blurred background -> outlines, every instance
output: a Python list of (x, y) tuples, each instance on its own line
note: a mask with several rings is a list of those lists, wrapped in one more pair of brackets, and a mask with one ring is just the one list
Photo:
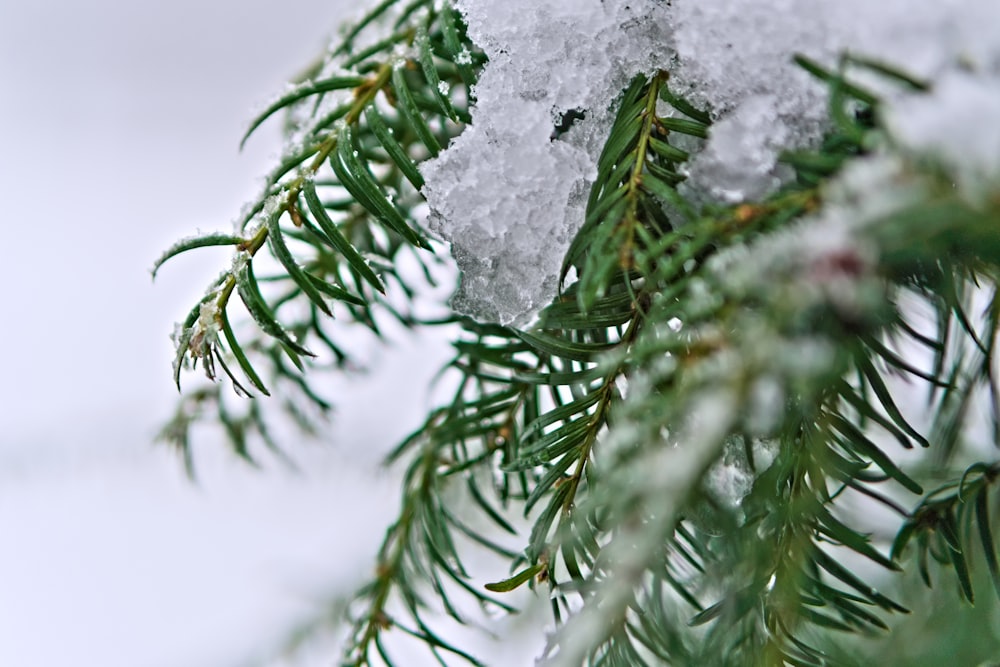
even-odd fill
[[(177, 399), (171, 379), (169, 333), (228, 259), (208, 249), (173, 261), (152, 284), (148, 268), (170, 243), (197, 230), (228, 230), (242, 203), (253, 197), (280, 144), (279, 122), (268, 123), (239, 154), (237, 144), (251, 115), (324, 48), (341, 22), (359, 15), (367, 4), (339, 0), (130, 2), (43, 0), (29, 3), (0, 2), (0, 200), (5, 201), (0, 287), (4, 312), (0, 340), (4, 355), (0, 379), (0, 666), (190, 667), (252, 664), (276, 650), (292, 628), (315, 615), (329, 595), (348, 590), (371, 571), (373, 555), (398, 502), (396, 478), (377, 466), (383, 453), (421, 421), (427, 407), (425, 387), (448, 353), (441, 340), (400, 334), (365, 377), (343, 380), (332, 392), (338, 411), (324, 442), (290, 443), (299, 473), (265, 457), (260, 471), (234, 459), (216, 431), (200, 431), (195, 450), (200, 482), (191, 484), (175, 454), (152, 440)], [(312, 664), (330, 664), (337, 656), (328, 652)]]

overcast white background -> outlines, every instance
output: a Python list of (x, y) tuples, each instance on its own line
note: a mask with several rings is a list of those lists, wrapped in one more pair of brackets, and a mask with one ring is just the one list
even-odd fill
[[(277, 123), (265, 126), (240, 156), (237, 143), (253, 110), (318, 53), (343, 18), (359, 13), (359, 3), (324, 0), (177, 0), (167, 3), (38, 0), (0, 3), (0, 198), (2, 209), (0, 372), (0, 666), (196, 667), (244, 664), (271, 651), (295, 622), (308, 616), (324, 596), (368, 573), (373, 552), (397, 502), (394, 479), (375, 470), (381, 452), (416, 424), (427, 406), (419, 394), (448, 350), (430, 339), (403, 339), (366, 380), (337, 395), (338, 417), (327, 443), (293, 447), (306, 472), (296, 476), (273, 463), (256, 473), (226, 456), (210, 437), (198, 441), (201, 485), (191, 486), (174, 456), (151, 441), (177, 396), (170, 379), (170, 332), (225, 259), (206, 251), (166, 266), (154, 286), (147, 269), (166, 245), (196, 229), (227, 229), (242, 203), (254, 195), (279, 141)], [(386, 394), (407, 397), (386, 412)], [(315, 664), (332, 664), (335, 654)]]

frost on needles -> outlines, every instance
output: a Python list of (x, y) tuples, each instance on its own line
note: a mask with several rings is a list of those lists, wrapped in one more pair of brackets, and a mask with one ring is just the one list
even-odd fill
[[(835, 71), (844, 52), (905, 66), (908, 73), (930, 83), (946, 78), (940, 94), (951, 98), (943, 106), (938, 99), (920, 101), (929, 111), (893, 122), (907, 146), (939, 152), (960, 149), (941, 145), (939, 126), (955, 106), (977, 116), (966, 128), (990, 126), (985, 116), (996, 107), (1000, 62), (1000, 4), (991, 0), (946, 0), (939, 2), (847, 0), (835, 3), (818, 0), (676, 0), (672, 2), (653, 0), (462, 0), (457, 4), (469, 24), (469, 35), (490, 57), (473, 92), (472, 123), (439, 158), (423, 163), (424, 193), (432, 211), (431, 228), (449, 241), (463, 276), (452, 307), (477, 319), (521, 326), (529, 324), (557, 293), (560, 262), (580, 225), (599, 154), (611, 123), (614, 97), (635, 74), (669, 70), (671, 89), (711, 112), (714, 122), (707, 143), (691, 139), (684, 148), (694, 152), (682, 190), (693, 201), (735, 203), (757, 199), (775, 190), (792, 172), (777, 162), (781, 151), (815, 145), (825, 128), (828, 94), (822, 83), (792, 61), (797, 53)], [(870, 84), (887, 98), (887, 108), (910, 105), (897, 89), (883, 88), (874, 76)], [(987, 161), (996, 161), (995, 138), (976, 151)], [(970, 142), (970, 131), (960, 132), (952, 141)], [(970, 104), (986, 96), (987, 105)], [(566, 117), (577, 119), (567, 129)]]

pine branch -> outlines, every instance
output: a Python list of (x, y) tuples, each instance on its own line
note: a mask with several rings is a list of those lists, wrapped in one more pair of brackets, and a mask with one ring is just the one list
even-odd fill
[[(210, 234), (181, 241), (163, 254), (154, 265), (153, 275), (172, 257), (204, 246), (232, 246), (233, 266), (221, 274), (176, 331), (175, 381), (180, 389), (181, 371), (201, 363), (208, 380), (215, 380), (221, 367), (239, 393), (270, 395), (265, 376), (294, 386), (297, 396), (291, 404), (311, 403), (324, 413), (330, 405), (300, 376), (307, 360), (317, 358), (308, 345), (320, 345), (341, 370), (355, 364), (328, 329), (333, 310), (381, 336), (378, 320), (384, 312), (409, 328), (419, 321), (412, 313), (415, 280), (396, 268), (403, 254), (414, 256), (432, 285), (433, 273), (426, 264), (440, 260), (419, 254), (431, 247), (414, 209), (424, 202), (418, 191), (424, 185), (415, 164), (440, 150), (466, 123), (475, 67), (483, 58), (465, 36), (454, 8), (422, 0), (413, 3), (385, 2), (361, 20), (342, 45), (306, 79), (272, 103), (252, 121), (243, 141), (275, 113), (288, 114), (290, 142), (276, 169), (267, 177), (264, 191), (237, 221), (235, 234)], [(165, 436), (182, 451), (190, 444), (184, 429), (197, 419), (195, 411), (177, 419)], [(232, 326), (232, 296), (238, 296), (258, 331)], [(264, 249), (280, 266), (276, 275), (257, 276), (257, 255)], [(351, 42), (364, 37), (375, 43), (361, 52), (351, 53)], [(233, 436), (235, 425), (219, 410), (215, 417)], [(229, 438), (235, 450), (246, 450), (245, 437)], [(385, 23), (390, 33), (382, 40), (367, 35), (383, 29)], [(265, 373), (259, 367), (263, 359), (271, 362)]]
[[(712, 651), (697, 659), (707, 664), (824, 664), (823, 652), (801, 640), (799, 627), (807, 626), (851, 632), (876, 630), (888, 627), (869, 607), (886, 613), (906, 610), (839, 565), (821, 542), (831, 542), (894, 570), (898, 566), (869, 544), (865, 536), (826, 510), (838, 497), (829, 488), (839, 483), (878, 495), (869, 486), (890, 479), (918, 494), (922, 488), (863, 434), (872, 422), (908, 447), (928, 442), (902, 415), (872, 360), (884, 358), (900, 372), (898, 359), (881, 344), (866, 348), (864, 343), (901, 327), (902, 314), (893, 310), (891, 287), (880, 278), (903, 268), (895, 263), (901, 249), (912, 267), (937, 258), (935, 244), (918, 244), (895, 234), (915, 206), (864, 229), (878, 238), (878, 253), (887, 260), (881, 269), (860, 253), (865, 241), (848, 250), (830, 250), (788, 275), (760, 268), (742, 252), (692, 268), (690, 260), (729, 244), (736, 228), (706, 221), (712, 232), (699, 242), (697, 221), (683, 226), (689, 238), (679, 240), (680, 259), (661, 255), (659, 283), (670, 297), (656, 300), (648, 319), (662, 324), (673, 319), (689, 333), (681, 336), (661, 324), (651, 346), (641, 336), (632, 350), (634, 366), (653, 376), (637, 389), (631, 386), (618, 427), (630, 436), (610, 463), (611, 477), (601, 481), (616, 496), (599, 496), (591, 510), (611, 511), (606, 523), (618, 529), (601, 552), (609, 566), (593, 574), (584, 609), (557, 638), (555, 665), (577, 665), (589, 654), (593, 664), (630, 664), (620, 645), (640, 636), (617, 630), (637, 627), (630, 610), (660, 558), (660, 544), (668, 543), (707, 468), (730, 437), (779, 438), (781, 454), (745, 502), (745, 526), (707, 550), (715, 579), (733, 577), (728, 596), (694, 616), (694, 623), (715, 623), (700, 645)], [(769, 428), (754, 427), (753, 387), (761, 381), (776, 382), (797, 398), (774, 414)], [(781, 370), (767, 350), (783, 355), (812, 336), (829, 346), (815, 368)], [(713, 393), (720, 406), (695, 430), (670, 439), (687, 452), (667, 458), (658, 431), (693, 422)], [(840, 143), (854, 136), (855, 146), (841, 155), (863, 154), (871, 130), (859, 125), (841, 129)], [(760, 224), (758, 234), (767, 232), (768, 208), (733, 209), (734, 219)], [(847, 300), (822, 284), (843, 279), (856, 284), (857, 296)], [(746, 547), (762, 537), (776, 548), (758, 553), (756, 565)], [(667, 466), (684, 470), (683, 478), (649, 476), (648, 469), (665, 470)], [(837, 378), (850, 375), (852, 368), (864, 379), (864, 393)], [(836, 154), (798, 162), (828, 169)], [(779, 491), (752, 516), (749, 512), (768, 490)], [(787, 211), (783, 194), (774, 199), (770, 212)], [(959, 319), (961, 300), (948, 298), (948, 310)], [(808, 189), (795, 195), (813, 203), (820, 192)], [(666, 358), (675, 359), (658, 374), (649, 370)], [(865, 471), (874, 464), (885, 474), (873, 479)], [(697, 586), (680, 597), (698, 602)], [(828, 584), (827, 577), (847, 585), (847, 591)], [(857, 411), (858, 423), (847, 417), (844, 407)], [(933, 384), (949, 386), (948, 378), (935, 376)], [(970, 326), (965, 327), (969, 340), (980, 340)], [(605, 446), (613, 450), (617, 441), (613, 432)], [(794, 266), (802, 260), (784, 259), (778, 262)], [(956, 554), (957, 536), (949, 550)]]
[[(457, 345), (460, 355), (448, 365), (462, 376), (451, 404), (434, 412), (425, 424), (396, 448), (389, 458), (390, 462), (411, 457), (406, 473), (400, 515), (388, 531), (380, 552), (375, 578), (357, 593), (365, 608), (355, 622), (344, 664), (369, 665), (371, 648), (375, 647), (387, 665), (393, 664), (381, 642), (382, 633), (397, 627), (426, 643), (432, 651), (444, 650), (479, 665), (479, 661), (437, 636), (423, 616), (433, 607), (425, 600), (428, 587), (442, 610), (460, 624), (469, 622), (450, 599), (449, 586), (464, 592), (479, 606), (490, 606), (512, 612), (514, 608), (470, 585), (458, 544), (474, 544), (507, 560), (516, 559), (516, 554), (481, 530), (468, 525), (463, 512), (448, 508), (456, 505), (454, 492), (459, 492), (489, 519), (491, 525), (509, 534), (517, 534), (500, 509), (494, 507), (483, 490), (483, 473), (488, 474), (495, 454), (504, 455), (519, 428), (517, 416), (526, 403), (533, 401), (531, 385), (515, 383), (499, 374), (509, 365), (523, 367), (510, 353), (489, 344), (504, 331), (498, 328), (481, 329), (470, 322), (466, 324), (478, 339)], [(415, 626), (410, 628), (390, 612), (394, 593)], [(511, 497), (510, 487), (502, 484), (496, 489), (502, 504)], [(488, 363), (483, 348), (489, 347), (495, 364)], [(514, 343), (516, 339), (508, 334), (507, 342)]]
[[(990, 515), (1000, 467), (969, 450), (969, 413), (978, 394), (989, 393), (994, 445), (1000, 430), (994, 353), (1000, 317), (1000, 222), (995, 201), (974, 201), (955, 188), (947, 167), (900, 152), (882, 124), (880, 97), (851, 78), (858, 69), (913, 92), (927, 92), (930, 85), (882, 63), (845, 55), (837, 70), (797, 58), (830, 92), (829, 129), (820, 146), (783, 155), (796, 178), (766, 199), (732, 206), (702, 205), (684, 186), (688, 145), (709, 135), (713, 118), (671, 89), (668, 73), (636, 77), (621, 94), (588, 198), (585, 219), (561, 266), (560, 295), (528, 330), (464, 320), (446, 374), (456, 393), (388, 457), (405, 467), (400, 513), (385, 535), (374, 576), (354, 597), (345, 665), (393, 664), (385, 634), (394, 629), (427, 648), (438, 661), (480, 662), (436, 627), (439, 618), (475, 625), (466, 607), (513, 609), (501, 596), (523, 586), (547, 589), (557, 627), (547, 651), (548, 665), (827, 665), (831, 636), (882, 636), (908, 608), (872, 584), (903, 569), (913, 551), (921, 577), (930, 585), (932, 560), (953, 569), (963, 598), (974, 599), (973, 553), (981, 553), (991, 585), (1000, 597), (1000, 570)], [(421, 161), (444, 151), (466, 124), (481, 55), (468, 39), (460, 15), (446, 3), (385, 1), (351, 30), (329, 59), (252, 121), (248, 135), (279, 111), (289, 115), (290, 147), (233, 234), (211, 234), (178, 242), (155, 266), (189, 249), (230, 246), (235, 258), (179, 326), (175, 377), (200, 363), (209, 380), (225, 374), (239, 393), (281, 396), (291, 387), (288, 410), (330, 407), (304, 369), (317, 363), (310, 346), (347, 368), (351, 359), (327, 327), (334, 311), (380, 335), (379, 319), (389, 315), (407, 326), (432, 325), (413, 314), (419, 286), (399, 265), (404, 253), (416, 257), (430, 281), (433, 244), (424, 228)], [(191, 462), (189, 426), (205, 412), (214, 411), (236, 453), (252, 462), (250, 434), (274, 446), (257, 401), (238, 415), (215, 386), (188, 395), (163, 435)], [(895, 541), (869, 534), (848, 498), (882, 506), (902, 518)], [(898, 380), (918, 382), (928, 387), (927, 423), (907, 415)], [(483, 549), (509, 566), (506, 572), (470, 573), (469, 549)], [(235, 293), (256, 328), (248, 332), (229, 313)], [(935, 315), (933, 331), (920, 320), (917, 306)], [(278, 273), (257, 276), (266, 254)], [(525, 532), (512, 513), (521, 511), (531, 527)], [(913, 348), (930, 357), (928, 364), (910, 357)], [(854, 572), (853, 558), (876, 567)]]

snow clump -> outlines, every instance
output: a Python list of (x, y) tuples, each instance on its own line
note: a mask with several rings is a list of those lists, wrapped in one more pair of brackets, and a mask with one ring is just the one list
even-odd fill
[[(478, 319), (523, 326), (556, 294), (559, 265), (582, 221), (589, 185), (596, 176), (596, 162), (614, 114), (609, 105), (636, 73), (656, 71), (669, 42), (667, 6), (654, 0), (603, 3), (578, 0), (462, 0), (458, 5), (466, 17), (470, 36), (490, 58), (477, 83), (471, 125), (437, 158), (421, 165), (426, 184), (424, 192), (432, 212), (431, 227), (449, 241), (463, 276), (453, 307)], [(557, 139), (553, 129), (577, 109), (587, 114)]]
[[(965, 188), (981, 188), (982, 181), (1000, 174), (1000, 130), (995, 129), (1000, 97), (1000, 4), (997, 0), (843, 0), (837, 4), (819, 0), (533, 0), (458, 0), (472, 39), (490, 58), (476, 86), (471, 125), (438, 157), (422, 164), (432, 228), (450, 243), (463, 277), (452, 307), (478, 319), (525, 327), (556, 294), (559, 269), (566, 249), (583, 221), (586, 198), (596, 173), (596, 163), (613, 119), (613, 101), (635, 74), (668, 70), (671, 90), (710, 112), (714, 121), (706, 146), (689, 161), (683, 193), (694, 201), (742, 202), (766, 196), (789, 175), (777, 162), (781, 150), (811, 146), (821, 137), (827, 113), (827, 88), (792, 61), (799, 53), (835, 71), (844, 52), (899, 67), (934, 86), (932, 96), (914, 97), (876, 75), (852, 67), (850, 76), (886, 98), (889, 123), (904, 147), (954, 160)], [(583, 117), (562, 134), (553, 131), (570, 115)]]

